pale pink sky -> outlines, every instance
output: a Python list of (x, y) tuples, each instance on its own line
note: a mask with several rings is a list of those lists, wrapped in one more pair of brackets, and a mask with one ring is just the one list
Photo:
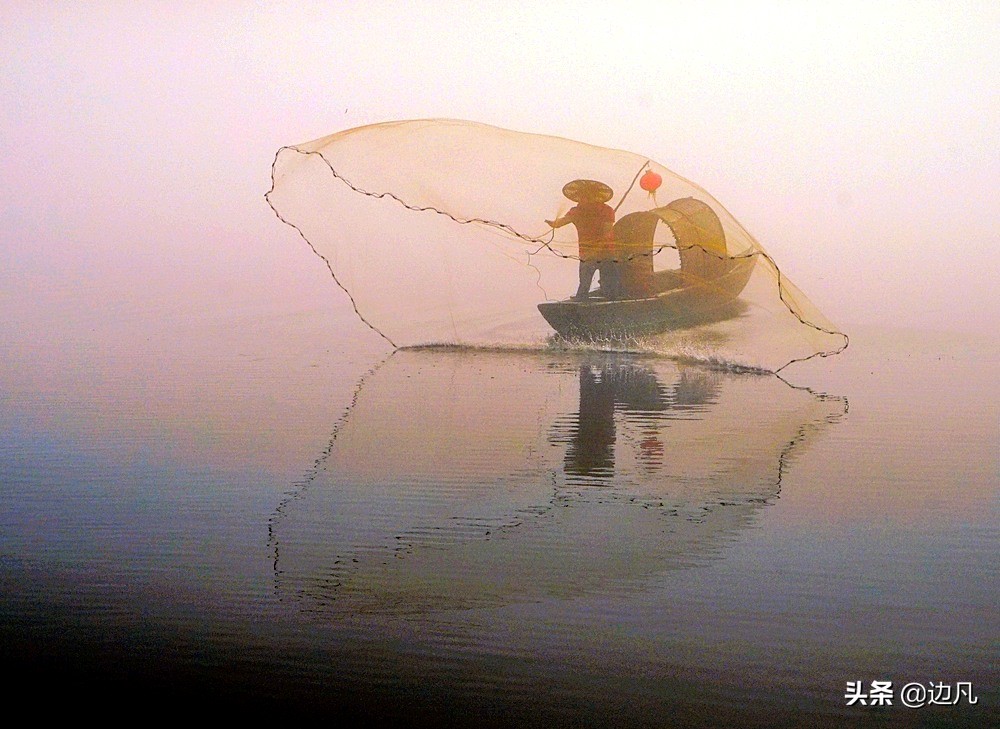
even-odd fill
[(192, 306), (254, 306), (264, 301), (328, 296), (329, 282), (292, 232), (278, 222), (262, 199), (276, 148), (368, 123), (419, 117), (465, 118), (524, 131), (548, 133), (644, 154), (708, 189), (755, 235), (799, 287), (838, 325), (879, 324), (995, 332), (1000, 321), (997, 270), (1000, 236), (1000, 5), (994, 2), (663, 2), (620, 11), (613, 2), (550, 2), (449, 2), (227, 3), (5, 3), (0, 48), (0, 120), (5, 152), (0, 230), (0, 297), (7, 315), (5, 340), (64, 311), (74, 311), (77, 325), (116, 312), (173, 311), (182, 319)]

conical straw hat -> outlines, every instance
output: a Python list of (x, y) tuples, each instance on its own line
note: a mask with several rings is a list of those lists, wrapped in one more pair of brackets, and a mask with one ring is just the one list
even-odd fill
[(612, 189), (604, 183), (598, 181), (585, 179), (577, 179), (566, 184), (563, 188), (563, 194), (569, 199), (574, 202), (592, 202), (605, 203), (612, 199), (614, 194)]

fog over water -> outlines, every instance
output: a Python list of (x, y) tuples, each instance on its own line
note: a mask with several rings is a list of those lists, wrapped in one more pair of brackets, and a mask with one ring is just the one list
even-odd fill
[[(756, 726), (987, 726), (998, 700), (996, 551), (1000, 428), (1000, 297), (996, 297), (1000, 176), (1000, 6), (992, 2), (700, 3), (486, 3), (376, 1), (310, 4), (4, 3), (0, 53), (0, 185), (0, 658), (17, 669), (10, 691), (57, 690), (68, 719), (99, 698), (102, 717), (136, 717), (131, 700), (189, 720), (193, 705), (233, 716), (380, 718), (433, 725)], [(852, 345), (840, 355), (791, 365), (778, 376), (592, 347), (395, 350), (363, 324), (324, 263), (264, 201), (277, 149), (367, 124), (423, 118), (460, 119), (635, 153), (704, 188), (732, 214)], [(846, 705), (846, 682), (967, 682), (980, 701), (911, 709)]]
[(357, 126), (394, 119), (437, 117), (464, 118), (523, 131), (551, 134), (646, 155), (707, 189), (747, 227), (821, 310), (841, 327), (869, 323), (977, 331), (998, 321), (993, 256), (1000, 228), (995, 192), (999, 173), (996, 33), (1000, 15), (994, 3), (845, 3), (827, 9), (793, 3), (640, 6), (624, 12), (599, 3), (553, 3), (546, 8), (429, 2), (407, 16), (392, 2), (302, 8), (234, 3), (215, 8), (104, 4), (84, 9), (29, 3), (7, 5), (0, 83), (5, 144), (2, 271), (9, 327), (83, 326), (93, 310), (139, 311), (152, 298), (190, 318), (223, 301), (338, 303), (330, 294), (326, 274), (261, 202), (276, 148)]

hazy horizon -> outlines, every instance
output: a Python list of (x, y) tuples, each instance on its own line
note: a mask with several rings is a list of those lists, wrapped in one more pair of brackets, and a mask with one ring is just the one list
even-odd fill
[(400, 4), (374, 2), (308, 6), (102, 4), (65, 8), (38, 3), (8, 3), (1, 80), (6, 151), (2, 257), (9, 334), (50, 325), (85, 327), (109, 310), (140, 315), (148, 299), (184, 318), (222, 301), (251, 307), (271, 301), (318, 306), (347, 304), (294, 233), (278, 222), (263, 199), (275, 150), (352, 127), (394, 119), (450, 117), (574, 139), (644, 154), (708, 190), (757, 238), (812, 301), (843, 329), (871, 324), (974, 332), (993, 329), (1000, 316), (993, 256), (1000, 236), (997, 36), (1000, 9), (992, 3), (860, 3), (821, 8), (808, 4), (667, 3), (654, 10), (617, 11), (600, 3), (561, 3), (547, 7), (429, 2), (405, 12)]
[[(57, 686), (66, 718), (100, 701), (102, 717), (136, 718), (135, 707), (155, 706), (160, 716), (344, 721), (422, 726), (865, 726), (988, 723), (998, 703), (996, 543), (1000, 444), (1000, 300), (994, 256), (1000, 253), (1000, 4), (993, 2), (678, 2), (624, 4), (585, 2), (60, 3), (4, 2), (0, 118), (5, 150), (0, 236), (0, 646), (14, 667), (13, 695)], [(476, 220), (479, 214), (522, 231), (569, 207), (561, 189), (584, 166), (622, 190), (648, 159), (662, 176), (660, 221), (714, 249), (778, 264), (748, 269), (670, 307), (670, 330), (623, 349), (553, 338), (537, 304), (569, 295), (580, 282), (575, 230), (542, 249)], [(267, 204), (277, 150), (376, 123), (430, 117), (479, 123), (394, 125), (339, 136), (328, 148), (350, 172), (474, 219), (470, 225), (350, 191), (314, 156), (284, 154)], [(618, 212), (624, 244), (645, 220), (646, 194), (634, 188)], [(774, 366), (844, 342), (826, 321), (852, 338), (844, 353)], [(346, 288), (385, 326), (385, 341), (357, 316)], [(599, 302), (583, 311), (639, 310), (645, 302)], [(472, 342), (482, 347), (422, 347), (429, 342)], [(286, 210), (310, 243), (274, 214)]]

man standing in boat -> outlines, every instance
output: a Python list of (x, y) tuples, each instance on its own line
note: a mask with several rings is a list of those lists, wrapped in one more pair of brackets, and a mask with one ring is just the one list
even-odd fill
[(615, 253), (614, 232), (615, 212), (607, 203), (613, 196), (612, 188), (596, 180), (576, 179), (563, 186), (564, 196), (577, 204), (563, 216), (555, 220), (544, 221), (553, 228), (559, 228), (572, 222), (576, 228), (579, 244), (579, 287), (573, 299), (584, 300), (589, 298), (591, 285), (595, 273), (600, 271), (600, 285), (602, 294), (607, 298), (617, 298), (619, 294), (619, 278)]

